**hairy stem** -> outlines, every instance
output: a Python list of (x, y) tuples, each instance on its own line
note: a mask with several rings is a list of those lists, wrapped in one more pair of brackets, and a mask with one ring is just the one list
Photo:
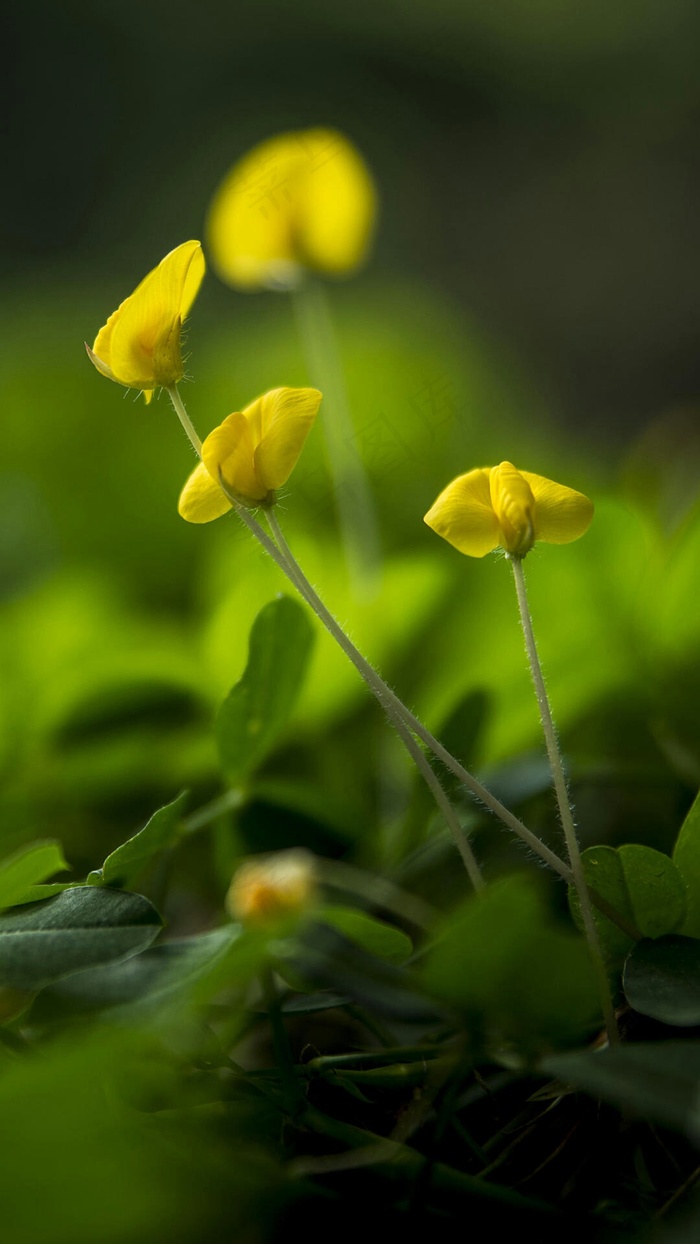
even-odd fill
[(327, 295), (321, 283), (308, 277), (292, 294), (294, 312), (310, 379), (324, 392), (324, 426), (329, 466), (333, 484), (342, 541), (352, 582), (361, 596), (372, 595), (377, 584), (379, 568), (379, 540), (374, 503), (358, 446), (345, 385), (339, 349)]
[(608, 978), (604, 963), (590, 895), (585, 877), (559, 746), (534, 635), (527, 596), (521, 556), (508, 554), (512, 566), (526, 650), (534, 686), (555, 791), (575, 887), (578, 897), (586, 936), (597, 972), (603, 1013), (610, 1043), (615, 1044), (619, 1038)]

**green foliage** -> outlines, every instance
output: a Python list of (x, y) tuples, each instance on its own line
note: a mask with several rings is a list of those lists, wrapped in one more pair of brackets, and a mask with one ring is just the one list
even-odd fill
[(593, 1051), (578, 1051), (548, 1056), (542, 1063), (542, 1070), (547, 1074), (556, 1076), (568, 1087), (579, 1089), (664, 1126), (684, 1131), (696, 1139), (700, 1136), (700, 1112), (698, 1107), (700, 1082), (700, 1042), (691, 1040), (629, 1044), (619, 1048)]
[(421, 971), (422, 980), (433, 992), (464, 1014), (483, 1031), (518, 1042), (526, 1050), (580, 1037), (598, 1021), (598, 996), (594, 973), (585, 944), (568, 932), (554, 927), (540, 892), (528, 877), (513, 876), (490, 885), (484, 892), (464, 902), (446, 919)]
[[(375, 592), (355, 597), (338, 547), (321, 435), (314, 433), (283, 503), (283, 524), (305, 570), (363, 651), (460, 759), (478, 770), (515, 813), (559, 852), (556, 818), (506, 570), (496, 559), (471, 564), (434, 540), (419, 518), (454, 472), (509, 457), (595, 495), (596, 519), (587, 538), (568, 548), (534, 549), (527, 562), (533, 614), (581, 827), (597, 843), (583, 857), (592, 886), (624, 924), (596, 914), (611, 966), (624, 964), (621, 1050), (605, 1050), (595, 976), (584, 941), (571, 927), (560, 881), (531, 876), (530, 860), (448, 774), (441, 774), (483, 863), (487, 888), (472, 898), (442, 822), (353, 669), (294, 597), (272, 561), (252, 548), (232, 516), (202, 531), (177, 522), (174, 503), (189, 463), (165, 401), (115, 412), (113, 389), (73, 362), (74, 343), (95, 317), (94, 303), (59, 313), (52, 297), (38, 311), (51, 327), (51, 350), (37, 351), (37, 318), (14, 303), (3, 329), (10, 369), (5, 373), (7, 490), (0, 493), (0, 664), (0, 811), (4, 840), (0, 877), (0, 1110), (7, 1136), (0, 1173), (4, 1229), (14, 1244), (270, 1238), (295, 1229), (325, 1239), (372, 1203), (374, 1228), (388, 1239), (416, 1220), (433, 1232), (488, 1205), (490, 1229), (521, 1230), (525, 1215), (544, 1238), (590, 1229), (592, 1238), (658, 1212), (692, 1174), (698, 1158), (680, 1142), (697, 1138), (700, 908), (700, 817), (696, 800), (668, 860), (679, 817), (698, 785), (700, 511), (685, 441), (683, 479), (653, 454), (653, 485), (603, 489), (612, 473), (566, 448), (553, 425), (536, 422), (543, 402), (507, 359), (433, 294), (361, 284), (334, 289), (359, 452), (372, 476), (387, 554)], [(207, 342), (197, 341), (196, 419), (201, 429), (269, 384), (305, 382), (284, 300), (260, 296), (243, 318), (215, 314)], [(226, 888), (239, 854), (295, 845), (331, 858), (318, 864), (322, 896), (283, 937), (224, 922)], [(79, 454), (88, 408), (100, 432), (90, 471)], [(81, 883), (51, 880), (66, 866), (59, 837)], [(665, 1026), (688, 1040), (650, 1044)]]
[[(686, 888), (681, 874), (671, 859), (659, 852), (639, 844), (627, 844), (617, 849), (603, 846), (589, 848), (583, 853), (582, 858), (587, 883), (600, 898), (612, 908), (621, 921), (623, 928), (596, 907), (594, 914), (605, 955), (612, 964), (620, 961), (639, 937), (659, 937), (682, 927), (686, 913)], [(574, 919), (579, 929), (583, 927), (577, 895), (571, 886), (569, 900)]]
[(42, 991), (32, 1010), (32, 1021), (42, 1023), (77, 1019), (89, 1012), (108, 1012), (112, 1019), (132, 1023), (157, 1019), (162, 1026), (172, 1025), (180, 1013), (208, 1000), (227, 987), (244, 988), (265, 963), (268, 953), (267, 940), (262, 937), (243, 933), (239, 925), (229, 925), (192, 938), (173, 940), (104, 966), (77, 971)]
[(55, 1244), (99, 1238), (110, 1244), (122, 1244), (127, 1239), (200, 1237), (210, 1231), (216, 1237), (224, 1205), (228, 1222), (242, 1229), (263, 1186), (274, 1198), (280, 1181), (271, 1160), (251, 1141), (226, 1145), (203, 1111), (163, 1114), (157, 1106), (183, 1090), (177, 1065), (166, 1048), (139, 1034), (103, 1030), (98, 1034), (88, 1032), (51, 1044), (40, 1057), (18, 1060), (0, 1076), (0, 1102), (5, 1140), (0, 1168), (0, 1192), (4, 1207), (4, 1231), (13, 1244)]
[(216, 723), (216, 735), (222, 769), (229, 784), (235, 788), (241, 787), (264, 758), (288, 721), (297, 700), (309, 660), (314, 636), (306, 611), (297, 601), (281, 595), (260, 611), (251, 630), (248, 662), (242, 678), (233, 688), (220, 708)]
[(40, 903), (33, 903), (0, 915), (0, 984), (18, 989), (36, 990), (79, 969), (124, 958), (142, 951), (153, 942), (161, 928), (161, 919), (151, 904), (140, 895), (78, 887), (69, 889)]
[(674, 1027), (689, 1027), (700, 1025), (700, 940), (676, 935), (669, 935), (656, 940), (644, 939), (637, 943), (625, 962), (623, 985), (628, 1002), (636, 1011)]
[(31, 899), (34, 895), (34, 888), (48, 877), (69, 867), (64, 858), (60, 843), (48, 840), (43, 842), (37, 842), (17, 852), (12, 856), (0, 862), (0, 908), (8, 908)]
[(368, 953), (395, 963), (404, 963), (409, 957), (412, 950), (411, 940), (405, 933), (393, 926), (371, 917), (356, 909), (338, 906), (324, 906), (315, 910), (314, 915), (315, 919), (336, 929), (350, 940), (356, 942)]
[(182, 792), (175, 800), (154, 813), (144, 828), (110, 854), (105, 860), (101, 869), (92, 871), (87, 878), (87, 885), (98, 886), (103, 885), (124, 888), (131, 886), (149, 864), (164, 850), (175, 845), (181, 831), (182, 814), (187, 798), (187, 792)]
[(673, 861), (683, 878), (687, 892), (687, 913), (682, 929), (683, 934), (693, 937), (700, 937), (700, 793), (692, 805), (681, 827), (673, 852)]

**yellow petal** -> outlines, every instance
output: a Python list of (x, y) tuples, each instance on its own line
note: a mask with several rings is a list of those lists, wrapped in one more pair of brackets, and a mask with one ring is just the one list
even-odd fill
[(593, 503), (583, 494), (538, 475), (523, 471), (522, 474), (530, 486), (535, 499), (535, 539), (557, 544), (566, 543), (577, 539), (585, 533), (590, 525), (594, 512)]
[[(117, 381), (111, 369), (102, 357), (96, 355), (85, 341), (86, 351), (90, 360), (96, 368), (102, 375), (111, 380)], [(100, 331), (104, 333), (104, 329)]]
[(500, 528), (500, 543), (507, 552), (523, 557), (531, 548), (535, 539), (535, 500), (527, 479), (510, 462), (504, 462), (490, 470), (490, 492), (492, 505)]
[(368, 246), (375, 217), (376, 197), (372, 180), (358, 152), (341, 134), (331, 130), (318, 129), (285, 133), (261, 143), (234, 166), (213, 198), (207, 224), (207, 237), (214, 265), (223, 280), (239, 288), (280, 287), (297, 283), (305, 267), (338, 273), (349, 271), (362, 260)]
[(259, 420), (261, 436), (254, 453), (254, 460), (256, 476), (267, 491), (274, 491), (286, 483), (299, 457), (317, 414), (322, 397), (318, 390), (311, 388), (294, 388), (282, 387), (268, 392), (259, 402), (250, 422), (250, 426), (256, 426)]
[(499, 525), (491, 503), (490, 484), (490, 468), (478, 468), (458, 477), (444, 489), (424, 518), (425, 523), (461, 552), (472, 557), (482, 557), (497, 547), (500, 542)]
[(211, 477), (218, 481), (220, 472), (230, 489), (243, 499), (251, 501), (263, 501), (269, 489), (258, 479), (254, 463), (255, 445), (248, 420), (242, 412), (234, 412), (205, 439), (202, 448), (202, 459)]
[(190, 523), (205, 523), (217, 518), (232, 508), (221, 488), (212, 478), (204, 464), (200, 463), (192, 473), (184, 486), (179, 499), (178, 508), (179, 514)]
[(316, 129), (301, 135), (308, 157), (303, 179), (300, 183), (298, 205), (298, 244), (305, 263), (311, 268), (336, 274), (348, 273), (362, 262), (369, 246), (376, 216), (376, 192), (368, 170), (355, 148), (336, 131)]
[(191, 306), (204, 274), (204, 261), (200, 243), (190, 240), (171, 251), (112, 315), (98, 334), (92, 351), (111, 371), (113, 379), (126, 386), (147, 390), (162, 386), (169, 387), (182, 378), (183, 370), (181, 354), (181, 324)]

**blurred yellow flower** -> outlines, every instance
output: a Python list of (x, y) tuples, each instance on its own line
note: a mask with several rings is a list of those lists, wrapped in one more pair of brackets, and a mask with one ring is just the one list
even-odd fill
[(170, 388), (182, 378), (181, 334), (182, 324), (192, 305), (204, 275), (205, 265), (201, 244), (197, 241), (187, 241), (171, 251), (144, 279), (130, 296), (124, 300), (100, 330), (91, 349), (86, 346), (91, 361), (104, 376), (127, 387), (143, 390), (147, 403), (151, 400), (153, 390), (158, 387)]
[(320, 128), (281, 134), (258, 145), (232, 168), (213, 197), (207, 224), (207, 238), (213, 264), (222, 280), (240, 289), (287, 287), (297, 284), (306, 268), (338, 275), (350, 272), (362, 262), (371, 239), (376, 211), (376, 194), (371, 175), (355, 147), (339, 132)]
[(226, 898), (226, 907), (232, 917), (245, 925), (261, 928), (272, 928), (302, 914), (310, 908), (316, 896), (317, 886), (315, 861), (312, 854), (303, 849), (292, 849), (267, 856), (248, 860), (236, 870)]
[(426, 524), (461, 552), (472, 557), (482, 557), (499, 546), (513, 556), (523, 557), (537, 540), (558, 544), (574, 541), (585, 533), (593, 519), (593, 503), (583, 494), (533, 473), (517, 470), (510, 462), (502, 462), (498, 467), (475, 469), (454, 479), (442, 492), (424, 518)]
[(231, 503), (220, 486), (220, 478), (242, 504), (249, 507), (274, 504), (276, 492), (288, 479), (298, 459), (307, 436), (314, 422), (322, 397), (317, 389), (280, 387), (269, 391), (246, 407), (244, 411), (231, 414), (207, 437), (202, 446), (202, 461), (189, 477), (180, 496), (178, 509), (181, 516), (191, 523), (206, 523), (231, 509)]

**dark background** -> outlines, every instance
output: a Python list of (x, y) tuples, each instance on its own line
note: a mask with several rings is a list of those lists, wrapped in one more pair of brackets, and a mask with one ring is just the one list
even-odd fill
[(410, 274), (438, 286), (527, 363), (559, 419), (616, 443), (670, 406), (695, 402), (700, 384), (697, 346), (700, 294), (697, 236), (700, 11), (693, 0), (568, 4), (555, 0), (502, 0), (497, 4), (383, 0), (321, 5), (316, 0), (182, 4), (127, 0), (118, 3), (38, 1), (6, 5), (2, 113), (6, 130), (0, 208), (3, 266), (10, 298), (60, 275), (71, 288), (116, 273), (128, 261), (134, 275), (181, 238), (198, 235), (210, 193), (226, 167), (252, 143), (280, 129), (320, 123), (336, 125), (356, 140), (378, 177), (384, 216), (372, 270), (375, 277)]

